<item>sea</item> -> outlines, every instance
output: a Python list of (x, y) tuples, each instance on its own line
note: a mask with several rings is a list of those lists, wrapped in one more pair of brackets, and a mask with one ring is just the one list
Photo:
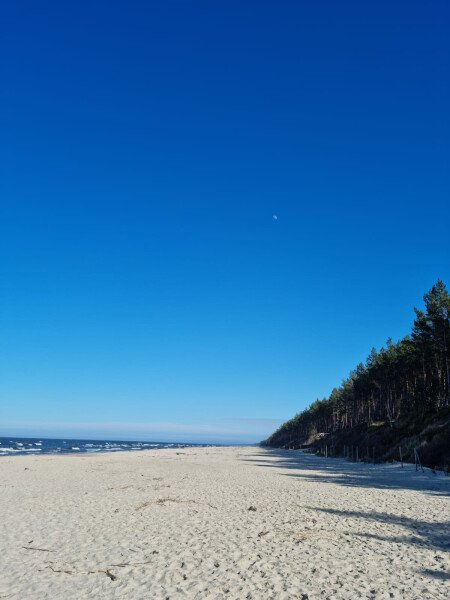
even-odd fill
[(159, 442), (147, 442), (111, 440), (107, 441), (103, 440), (69, 439), (30, 438), (0, 437), (0, 456), (40, 454), (70, 454), (125, 451), (152, 450), (170, 448), (209, 447), (213, 445), (210, 444), (171, 443)]

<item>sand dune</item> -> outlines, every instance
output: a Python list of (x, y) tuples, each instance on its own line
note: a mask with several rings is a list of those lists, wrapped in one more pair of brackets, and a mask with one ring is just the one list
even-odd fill
[(450, 596), (449, 552), (450, 548), (450, 478), (412, 472), (414, 468), (396, 465), (381, 467), (320, 458), (293, 451), (275, 451), (235, 447), (89, 455), (5, 457), (0, 460), (0, 598), (40, 599), (119, 599), (148, 600), (188, 598), (205, 600), (254, 599), (349, 600), (353, 598), (443, 600)]

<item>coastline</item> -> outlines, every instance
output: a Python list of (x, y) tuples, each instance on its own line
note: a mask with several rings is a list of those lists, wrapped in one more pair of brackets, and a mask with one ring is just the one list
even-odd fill
[(106, 440), (71, 438), (35, 438), (6, 436), (0, 438), (0, 458), (4, 456), (37, 455), (54, 455), (86, 453), (99, 453), (125, 451), (134, 451), (167, 449), (171, 448), (176, 449), (223, 446), (223, 444), (180, 442), (171, 442), (104, 439)]
[(156, 599), (299, 599), (307, 600), (368, 598), (408, 600), (445, 599), (450, 579), (449, 558), (450, 478), (419, 474), (398, 465), (364, 465), (297, 452), (241, 446), (104, 453), (1, 457), (0, 507), (2, 518), (0, 542), (0, 598), (81, 599), (87, 598)]

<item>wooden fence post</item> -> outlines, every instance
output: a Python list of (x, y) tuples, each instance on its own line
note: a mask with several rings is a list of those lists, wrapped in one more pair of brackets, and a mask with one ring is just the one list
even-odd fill
[(418, 470), (420, 466), (421, 471), (424, 472), (423, 466), (422, 466), (417, 448), (414, 448), (415, 462), (416, 471), (418, 471)]

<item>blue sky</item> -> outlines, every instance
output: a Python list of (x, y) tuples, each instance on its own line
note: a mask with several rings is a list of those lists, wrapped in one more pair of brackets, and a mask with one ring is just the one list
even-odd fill
[(373, 347), (410, 332), (414, 307), (439, 276), (450, 284), (448, 229), (449, 206), (450, 6), (446, 0), (427, 2), (343, 2), (8, 2), (2, 8), (0, 138), (0, 435), (74, 436), (233, 442), (258, 440), (315, 399), (326, 396)]

